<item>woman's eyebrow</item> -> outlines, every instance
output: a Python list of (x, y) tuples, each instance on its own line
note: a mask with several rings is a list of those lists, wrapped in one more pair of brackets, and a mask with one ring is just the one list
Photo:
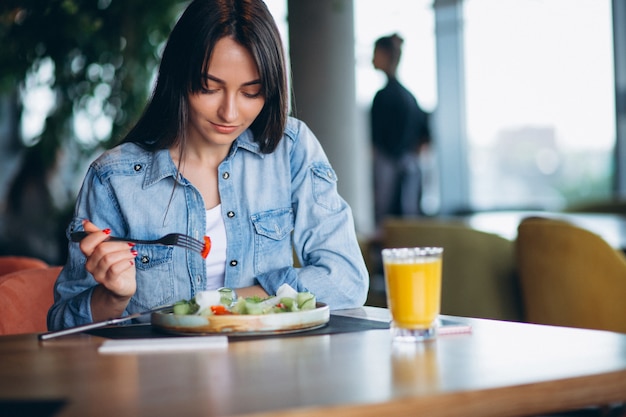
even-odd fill
[[(205, 74), (204, 73), (203, 78), (213, 81), (220, 84), (224, 84), (227, 83), (223, 80), (209, 74)], [(241, 86), (247, 86), (261, 84), (261, 79), (258, 79), (250, 81), (241, 84)]]

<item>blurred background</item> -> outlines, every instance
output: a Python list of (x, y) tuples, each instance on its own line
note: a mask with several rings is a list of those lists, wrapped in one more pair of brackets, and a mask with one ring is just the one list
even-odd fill
[[(431, 115), (434, 147), (423, 157), (425, 194), (421, 205), (429, 216), (503, 209), (559, 210), (587, 202), (621, 199), (626, 191), (623, 127), (626, 84), (626, 6), (618, 0), (304, 0), (266, 0), (282, 32), (292, 69), (293, 113), (309, 124), (321, 141), (340, 178), (339, 190), (353, 208), (358, 233), (372, 234), (372, 196), (368, 122), (371, 101), (386, 79), (372, 67), (373, 43), (379, 37), (396, 32), (406, 39), (398, 77)], [(117, 143), (137, 118), (149, 94), (166, 36), (188, 2), (173, 0), (23, 0), (0, 4), (0, 244), (0, 254), (20, 254), (39, 257), (54, 265), (64, 263), (66, 244), (64, 231), (72, 211), (74, 199), (89, 163), (97, 154)]]

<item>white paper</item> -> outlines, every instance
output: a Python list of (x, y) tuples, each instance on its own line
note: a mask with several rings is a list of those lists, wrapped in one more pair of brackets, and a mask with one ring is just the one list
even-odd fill
[(228, 338), (225, 336), (196, 336), (192, 337), (181, 337), (141, 339), (107, 340), (98, 349), (99, 353), (133, 353), (150, 352), (154, 353), (159, 352), (187, 351), (222, 348), (226, 348), (228, 344)]

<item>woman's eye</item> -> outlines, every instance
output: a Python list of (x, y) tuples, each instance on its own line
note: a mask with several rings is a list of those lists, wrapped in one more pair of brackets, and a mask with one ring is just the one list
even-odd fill
[(248, 98), (256, 98), (261, 96), (261, 92), (260, 90), (258, 91), (243, 91), (243, 95)]
[(220, 86), (215, 83), (214, 83), (209, 80), (209, 81), (203, 84), (201, 90), (202, 93), (207, 94), (212, 94), (218, 92), (220, 88)]

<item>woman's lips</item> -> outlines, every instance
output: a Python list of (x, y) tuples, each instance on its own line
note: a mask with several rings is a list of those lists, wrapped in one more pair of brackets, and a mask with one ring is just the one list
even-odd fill
[(237, 126), (229, 126), (212, 123), (213, 128), (218, 132), (224, 134), (230, 134), (236, 131), (237, 130)]

